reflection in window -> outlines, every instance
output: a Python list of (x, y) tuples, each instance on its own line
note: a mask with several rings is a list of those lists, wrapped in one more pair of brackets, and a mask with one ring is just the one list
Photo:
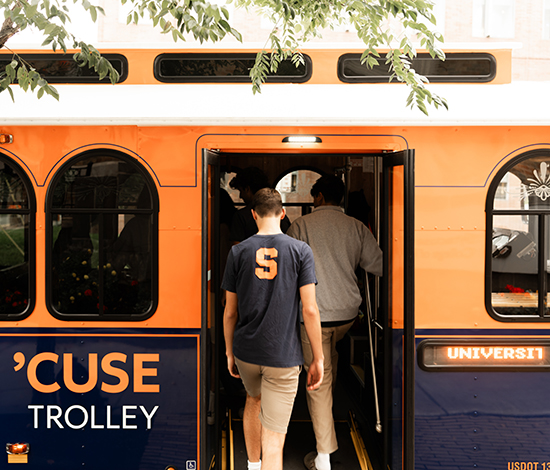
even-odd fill
[(282, 200), (289, 218), (291, 222), (297, 218), (311, 211), (313, 200), (310, 194), (311, 187), (322, 175), (315, 171), (304, 169), (290, 172), (281, 178), (276, 185), (276, 189), (281, 193)]
[(156, 260), (156, 232), (157, 210), (154, 203), (152, 185), (143, 169), (136, 162), (107, 152), (99, 154), (94, 152), (64, 167), (54, 181), (49, 204), (49, 225), (51, 245), (50, 305), (56, 314), (74, 316), (80, 319), (83, 315), (98, 319), (114, 319), (134, 316), (137, 320), (153, 312), (156, 286), (153, 270)]
[(24, 173), (12, 162), (0, 154), (0, 318), (9, 319), (14, 315), (18, 316), (30, 312), (31, 305), (31, 290), (30, 267), (31, 255), (30, 251), (31, 241), (31, 206), (29, 195), (30, 184), (25, 182)]
[[(549, 290), (548, 273), (550, 269), (549, 253), (550, 241), (550, 154), (538, 153), (511, 166), (492, 183), (492, 200), (488, 211), (491, 240), (490, 247), (490, 263), (491, 305), (494, 311), (501, 316), (535, 319), (550, 318), (548, 310), (548, 294)], [(500, 197), (505, 186), (506, 198)]]

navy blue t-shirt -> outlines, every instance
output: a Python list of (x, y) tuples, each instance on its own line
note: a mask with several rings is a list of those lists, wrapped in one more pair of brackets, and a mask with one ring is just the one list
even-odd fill
[(294, 367), (303, 363), (303, 358), (300, 337), (299, 312), (299, 288), (309, 284), (317, 284), (312, 250), (307, 244), (283, 234), (269, 235), (256, 235), (232, 247), (229, 255), (222, 284), (223, 289), (237, 294), (238, 302), (238, 320), (234, 335), (233, 353), (238, 359), (249, 363), (274, 367)]

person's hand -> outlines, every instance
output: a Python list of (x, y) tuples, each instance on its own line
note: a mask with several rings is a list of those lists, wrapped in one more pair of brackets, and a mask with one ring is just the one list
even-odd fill
[(314, 390), (318, 388), (321, 384), (323, 379), (324, 371), (324, 367), (323, 360), (322, 359), (318, 360), (313, 360), (309, 368), (307, 376), (307, 390)]
[(236, 378), (240, 378), (240, 376), (236, 365), (234, 356), (232, 355), (227, 357), (227, 359), (228, 369), (231, 376)]

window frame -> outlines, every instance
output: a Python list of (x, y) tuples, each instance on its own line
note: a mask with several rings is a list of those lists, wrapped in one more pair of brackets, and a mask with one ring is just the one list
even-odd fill
[[(42, 77), (52, 84), (112, 84), (108, 76), (100, 80), (98, 74), (94, 76), (55, 76), (42, 73)], [(32, 65), (34, 61), (46, 61), (50, 60), (63, 61), (73, 61), (73, 56), (56, 53), (48, 53), (40, 54), (34, 53), (26, 54), (24, 53), (19, 55), (20, 58), (28, 62)], [(121, 64), (121, 68), (119, 80), (117, 84), (123, 83), (128, 77), (128, 68), (129, 70), (128, 60), (124, 55), (117, 53), (106, 53), (101, 56), (109, 61), (118, 60)], [(0, 60), (12, 61), (13, 54), (9, 53), (1, 53)]]
[[(193, 59), (197, 60), (204, 59), (224, 59), (228, 60), (233, 59), (237, 60), (239, 59), (254, 60), (257, 54), (248, 52), (216, 53), (165, 53), (157, 55), (154, 60), (153, 71), (155, 79), (163, 83), (251, 83), (250, 76), (233, 76), (229, 75), (215, 76), (162, 76), (160, 72), (161, 63), (163, 59)], [(297, 75), (281, 76), (266, 76), (266, 83), (304, 83), (310, 80), (312, 73), (312, 59), (306, 54), (302, 54), (305, 64), (305, 74), (302, 76)]]
[[(540, 272), (546, 272), (545, 263), (546, 265), (545, 253), (550, 243), (550, 230), (546, 229), (546, 223), (539, 223), (545, 219), (550, 220), (550, 207), (546, 209), (494, 209), (495, 196), (500, 182), (508, 172), (523, 161), (539, 157), (547, 157), (550, 162), (550, 148), (529, 151), (517, 156), (505, 164), (496, 174), (489, 185), (486, 203), (486, 242), (485, 265), (485, 304), (488, 314), (494, 319), (501, 322), (515, 322), (528, 323), (539, 322), (543, 323), (550, 322), (550, 312), (545, 317), (539, 297), (538, 315), (504, 315), (495, 311), (492, 302), (492, 276), (493, 272), (492, 265), (492, 250), (493, 216), (498, 215), (512, 215), (537, 217), (538, 233), (538, 246), (537, 257), (539, 293), (544, 292), (545, 297), (550, 291), (550, 282), (547, 282), (546, 276), (540, 276)], [(546, 308), (550, 310), (550, 304)]]
[[(446, 62), (453, 61), (482, 60), (488, 61), (490, 65), (490, 72), (486, 75), (453, 75), (449, 76), (443, 75), (420, 74), (427, 77), (431, 83), (489, 83), (496, 77), (497, 71), (497, 63), (496, 59), (492, 54), (484, 52), (474, 52), (472, 53), (450, 53), (446, 54)], [(391, 73), (387, 74), (358, 76), (346, 76), (344, 69), (346, 60), (359, 60), (362, 54), (356, 53), (347, 53), (342, 55), (338, 58), (337, 71), (339, 80), (345, 83), (385, 83), (402, 84), (396, 80), (389, 82)], [(439, 59), (431, 57), (429, 53), (418, 53), (412, 64), (412, 68), (414, 68), (414, 61), (428, 60), (431, 61), (439, 61)], [(385, 60), (381, 59), (382, 64)]]
[(0, 214), (23, 214), (28, 215), (29, 219), (28, 234), (28, 301), (27, 308), (22, 312), (14, 314), (0, 314), (0, 321), (20, 321), (30, 316), (34, 310), (36, 303), (36, 214), (37, 206), (35, 190), (29, 177), (21, 165), (13, 158), (9, 156), (0, 147), (0, 160), (13, 167), (16, 172), (21, 179), (27, 193), (28, 209), (0, 209)]
[[(159, 277), (158, 261), (159, 257), (159, 194), (153, 179), (143, 164), (133, 157), (119, 151), (103, 148), (99, 148), (82, 152), (66, 161), (55, 173), (48, 186), (45, 202), (46, 238), (46, 308), (53, 317), (65, 321), (102, 321), (109, 322), (144, 321), (152, 317), (158, 309)], [(52, 205), (56, 187), (65, 172), (80, 160), (95, 157), (112, 157), (132, 165), (143, 177), (146, 185), (150, 192), (152, 203), (150, 213), (153, 223), (151, 238), (151, 307), (147, 312), (136, 314), (107, 314), (99, 312), (92, 314), (61, 313), (57, 311), (53, 305), (52, 285), (53, 255), (53, 228), (52, 214), (72, 214), (80, 212), (84, 214), (122, 214), (143, 213), (143, 210), (129, 210), (115, 208), (109, 209), (102, 208), (52, 209)]]

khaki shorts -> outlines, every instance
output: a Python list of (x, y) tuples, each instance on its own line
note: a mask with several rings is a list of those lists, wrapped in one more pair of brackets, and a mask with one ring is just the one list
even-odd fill
[(263, 366), (248, 363), (235, 358), (236, 364), (247, 393), (252, 397), (256, 397), (261, 394), (261, 404), (260, 421), (265, 428), (278, 433), (286, 434), (292, 411), (297, 391), (301, 366), (297, 366), (289, 368), (283, 368)]

